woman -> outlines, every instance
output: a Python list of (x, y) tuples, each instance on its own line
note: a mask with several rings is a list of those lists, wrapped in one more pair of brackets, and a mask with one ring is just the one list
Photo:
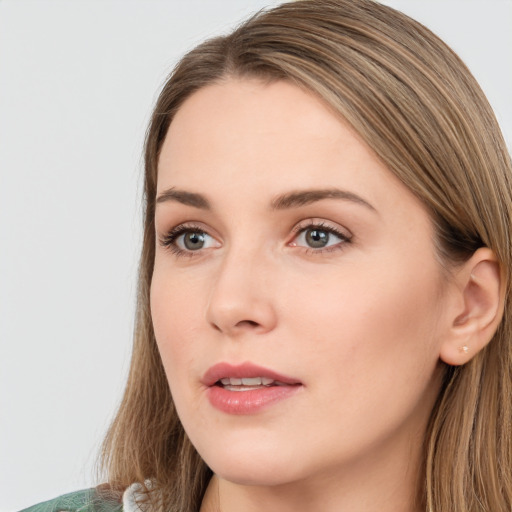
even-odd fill
[(510, 425), (511, 413), (510, 291), (512, 196), (512, 165), (493, 113), (476, 82), (454, 53), (427, 29), (398, 12), (368, 0), (304, 0), (258, 14), (229, 35), (206, 42), (184, 57), (172, 74), (158, 99), (146, 138), (145, 233), (140, 273), (139, 304), (133, 358), (124, 400), (105, 441), (103, 459), (110, 485), (45, 504), (57, 510), (135, 508), (178, 511), (288, 510), (361, 511), (503, 511), (512, 509)]

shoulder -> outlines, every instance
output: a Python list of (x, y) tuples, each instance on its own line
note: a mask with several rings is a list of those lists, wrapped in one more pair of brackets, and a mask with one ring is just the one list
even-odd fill
[(43, 502), (25, 509), (19, 512), (122, 512), (123, 508), (122, 501), (112, 493), (104, 492), (94, 488), (70, 493), (48, 501)]

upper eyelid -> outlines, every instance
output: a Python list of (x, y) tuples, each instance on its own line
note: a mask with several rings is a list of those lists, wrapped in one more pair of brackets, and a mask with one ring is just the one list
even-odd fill
[(337, 223), (336, 223), (322, 219), (315, 219), (306, 219), (297, 223), (292, 229), (292, 232), (296, 234), (310, 227), (314, 227), (338, 233), (349, 239), (353, 238), (353, 233), (347, 228)]
[[(327, 229), (332, 229), (338, 231), (345, 231), (351, 235), (352, 235), (349, 229), (337, 223), (319, 218), (311, 218), (307, 219), (304, 219), (296, 223), (291, 229), (292, 232), (297, 232), (311, 226), (316, 227), (321, 227)], [(193, 221), (185, 221), (174, 226), (167, 230), (164, 230), (164, 234), (168, 234), (179, 230), (188, 231), (186, 230), (195, 231), (200, 231), (217, 238), (216, 230), (214, 230), (210, 227), (203, 224), (203, 222)]]
[[(347, 240), (351, 240), (353, 236), (352, 232), (347, 228), (335, 222), (320, 218), (308, 218), (297, 222), (291, 229), (291, 234), (294, 238), (301, 232), (309, 228), (317, 228), (332, 232), (341, 236)], [(176, 238), (187, 232), (202, 232), (220, 242), (221, 238), (217, 232), (202, 222), (190, 221), (186, 221), (176, 225), (169, 229), (164, 231), (158, 238), (163, 245), (167, 245), (165, 240), (173, 237), (173, 241), (168, 243), (173, 243)]]
[(207, 226), (203, 222), (197, 221), (185, 221), (172, 226), (171, 228), (161, 230), (162, 236), (167, 236), (173, 233), (187, 232), (188, 231), (203, 232), (215, 238), (219, 238), (219, 237), (215, 230)]

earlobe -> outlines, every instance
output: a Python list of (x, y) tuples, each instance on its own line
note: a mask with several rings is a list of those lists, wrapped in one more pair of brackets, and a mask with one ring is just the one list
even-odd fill
[(440, 359), (450, 365), (462, 365), (468, 362), (490, 342), (501, 320), (504, 304), (499, 263), (493, 252), (487, 248), (480, 248), (473, 255), (457, 272), (454, 278), (457, 282), (457, 292), (460, 296), (456, 298), (457, 307), (449, 321), (449, 331), (440, 348)]

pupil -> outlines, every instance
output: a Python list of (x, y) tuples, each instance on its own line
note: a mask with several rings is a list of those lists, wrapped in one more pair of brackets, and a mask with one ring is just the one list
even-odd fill
[(329, 234), (328, 232), (316, 229), (306, 231), (306, 240), (309, 246), (313, 248), (323, 248), (328, 242), (329, 238)]
[(203, 233), (192, 232), (185, 234), (184, 239), (184, 244), (187, 249), (192, 250), (197, 250), (202, 248), (204, 244), (205, 238)]

